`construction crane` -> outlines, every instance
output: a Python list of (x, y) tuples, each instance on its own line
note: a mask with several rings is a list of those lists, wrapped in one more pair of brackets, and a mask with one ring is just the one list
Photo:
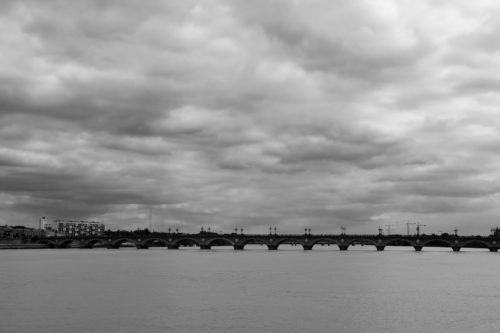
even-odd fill
[(414, 225), (417, 224), (412, 222), (408, 222), (406, 223), (407, 229), (407, 234), (409, 237), (410, 233), (410, 225)]
[(390, 235), (390, 232), (391, 224), (388, 224), (384, 226), (388, 227), (387, 228), (387, 235)]
[(420, 227), (423, 227), (428, 225), (422, 224), (417, 223), (416, 225), (416, 228), (417, 236), (421, 235), (420, 234)]

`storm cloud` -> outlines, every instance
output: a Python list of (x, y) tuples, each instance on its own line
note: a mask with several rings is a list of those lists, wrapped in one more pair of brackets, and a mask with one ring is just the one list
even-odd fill
[(151, 207), (155, 230), (165, 231), (170, 227), (193, 232), (203, 226), (218, 231), (230, 231), (237, 227), (252, 232), (265, 232), (272, 225), (284, 232), (300, 232), (307, 226), (315, 232), (339, 232), (342, 224), (350, 232), (375, 233), (379, 226), (392, 225), (393, 232), (405, 232), (407, 220), (426, 224), (425, 233), (451, 232), (455, 226), (463, 233), (486, 234), (499, 224), (500, 162), (496, 153), (500, 150), (500, 80), (498, 5), (493, 1), (470, 2), (410, 1), (130, 1), (11, 1), (0, 3), (0, 224), (23, 224), (35, 226), (39, 217), (101, 220), (114, 229), (146, 227)]

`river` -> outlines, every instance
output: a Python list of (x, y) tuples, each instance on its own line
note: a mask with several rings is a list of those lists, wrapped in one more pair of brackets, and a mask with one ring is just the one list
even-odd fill
[(168, 250), (157, 248), (147, 250), (125, 249), (0, 250), (0, 333), (27, 332), (96, 332), (121, 333), (134, 332), (340, 332), (344, 333), (411, 332), (495, 332), (500, 325), (500, 253), (468, 249), (454, 254), (450, 249), (426, 248), (420, 254), (411, 248), (390, 247), (379, 253), (372, 247), (354, 247), (345, 252), (338, 251), (337, 247), (316, 246), (313, 251), (303, 251), (300, 247), (284, 246), (278, 251), (269, 251), (259, 246), (249, 246), (243, 252), (221, 247), (207, 251), (192, 249)]

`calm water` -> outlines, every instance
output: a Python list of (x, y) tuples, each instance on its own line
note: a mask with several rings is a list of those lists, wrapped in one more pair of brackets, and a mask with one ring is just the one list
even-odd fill
[(259, 246), (243, 250), (221, 249), (209, 251), (152, 249), (148, 250), (123, 249), (117, 250), (96, 249), (40, 250), (0, 250), (0, 332), (214, 332), (495, 332), (500, 324), (500, 253), (472, 250), (456, 253), (449, 250), (430, 249), (418, 254), (409, 249), (392, 248), (383, 252), (367, 247), (341, 252), (335, 247), (317, 247), (312, 251), (303, 251), (296, 247), (282, 248), (276, 252), (270, 252)]

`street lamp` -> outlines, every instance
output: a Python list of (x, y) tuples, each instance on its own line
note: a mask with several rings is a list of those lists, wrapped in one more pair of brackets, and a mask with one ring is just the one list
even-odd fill
[(309, 228), (308, 231), (309, 237), (311, 234), (311, 228)]
[(241, 231), (241, 235), (243, 235), (243, 233), (244, 229), (242, 228), (239, 230)]
[(346, 229), (346, 227), (345, 226), (341, 226), (341, 234), (344, 235), (345, 235)]
[(277, 227), (274, 227), (274, 233), (276, 237), (277, 231)]

